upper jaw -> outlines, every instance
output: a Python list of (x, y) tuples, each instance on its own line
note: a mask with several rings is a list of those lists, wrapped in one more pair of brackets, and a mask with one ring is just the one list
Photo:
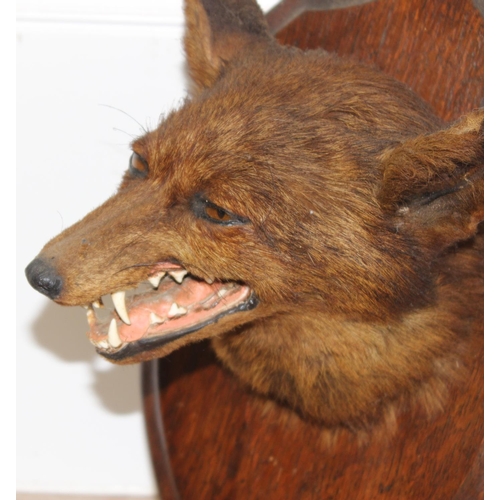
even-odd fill
[(120, 361), (138, 356), (143, 352), (155, 350), (168, 343), (220, 321), (223, 317), (255, 308), (258, 303), (255, 293), (246, 285), (232, 281), (222, 281), (209, 278), (202, 280), (193, 276), (178, 263), (163, 262), (152, 266), (147, 281), (141, 283), (133, 290), (120, 290), (84, 306), (86, 310), (90, 329), (88, 337), (99, 353), (111, 360)]

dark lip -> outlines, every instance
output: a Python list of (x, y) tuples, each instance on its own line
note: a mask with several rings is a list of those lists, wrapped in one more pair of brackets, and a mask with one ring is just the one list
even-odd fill
[(253, 291), (248, 299), (233, 308), (223, 312), (216, 316), (204, 322), (194, 325), (189, 328), (170, 333), (164, 336), (142, 339), (128, 344), (124, 347), (114, 352), (110, 352), (97, 348), (96, 350), (99, 354), (107, 359), (117, 361), (122, 361), (137, 355), (143, 352), (152, 350), (167, 344), (191, 333), (193, 333), (209, 325), (216, 323), (225, 316), (239, 312), (249, 311), (257, 307), (259, 300)]

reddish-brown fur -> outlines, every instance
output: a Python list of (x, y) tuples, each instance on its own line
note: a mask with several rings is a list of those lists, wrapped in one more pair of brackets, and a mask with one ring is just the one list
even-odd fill
[[(133, 287), (148, 277), (155, 263), (174, 258), (197, 278), (238, 281), (249, 285), (260, 301), (255, 309), (234, 314), (156, 350), (139, 353), (132, 362), (162, 356), (187, 343), (211, 337), (218, 357), (248, 386), (291, 407), (307, 419), (329, 426), (344, 425), (358, 429), (367, 427), (397, 407), (418, 404), (431, 413), (445, 404), (447, 387), (464, 373), (463, 365), (482, 322), (483, 112), (475, 111), (452, 125), (444, 125), (411, 90), (372, 68), (319, 51), (304, 52), (279, 46), (268, 33), (261, 11), (251, 0), (187, 0), (187, 31), (185, 44), (193, 86), (191, 97), (153, 131), (136, 140), (131, 148), (148, 162), (149, 172), (145, 180), (125, 176), (118, 192), (96, 210), (47, 244), (39, 257), (54, 266), (64, 285), (55, 302), (68, 305), (85, 305), (108, 293)], [(213, 203), (249, 220), (245, 225), (221, 226), (195, 216), (190, 201), (201, 192)]]

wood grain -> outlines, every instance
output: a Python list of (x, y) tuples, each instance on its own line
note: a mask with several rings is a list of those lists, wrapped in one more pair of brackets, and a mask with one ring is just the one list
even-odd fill
[(321, 48), (343, 56), (354, 57), (358, 60), (377, 67), (406, 84), (431, 105), (439, 116), (446, 120), (452, 120), (473, 109), (482, 106), (484, 79), (484, 44), (483, 37), (484, 25), (483, 18), (470, 0), (379, 0), (360, 6), (324, 12), (306, 12), (276, 35), (281, 43), (307, 49)]
[(311, 11), (318, 11), (333, 10), (360, 5), (377, 0), (283, 0), (267, 13), (266, 18), (272, 33), (275, 34), (289, 24), (304, 12)]
[[(453, 388), (447, 409), (431, 421), (417, 415), (406, 414), (393, 437), (374, 438), (362, 444), (346, 430), (335, 434), (305, 423), (288, 411), (251, 395), (217, 363), (208, 344), (202, 343), (179, 350), (166, 358), (144, 366), (145, 414), (160, 492), (163, 499), (181, 498), (185, 500), (221, 499), (354, 500), (471, 500), (483, 498), (483, 377), (482, 344), (470, 353), (470, 375), (463, 385)], [(370, 3), (337, 10), (304, 13), (279, 32), (277, 38), (282, 43), (309, 49), (321, 48), (374, 65), (405, 83), (431, 104), (442, 118), (450, 121), (483, 104), (483, 18), (470, 0), (377, 0)], [(318, 6), (316, 1), (289, 0), (288, 9)], [(275, 29), (282, 20), (269, 16)]]

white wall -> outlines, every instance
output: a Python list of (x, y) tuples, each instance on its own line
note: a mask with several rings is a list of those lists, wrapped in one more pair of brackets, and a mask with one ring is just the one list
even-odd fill
[[(24, 268), (50, 238), (79, 219), (110, 196), (117, 186), (130, 156), (128, 145), (134, 135), (141, 134), (141, 125), (154, 127), (159, 117), (182, 99), (186, 85), (181, 44), (183, 26), (181, 0), (17, 0), (17, 7), (17, 311), (17, 491), (92, 494), (129, 494), (152, 495), (156, 492), (147, 446), (141, 408), (139, 366), (117, 367), (100, 359), (85, 337), (86, 321), (83, 309), (59, 307), (31, 289), (24, 278)], [(279, 1), (263, 0), (259, 2), (265, 11)]]

